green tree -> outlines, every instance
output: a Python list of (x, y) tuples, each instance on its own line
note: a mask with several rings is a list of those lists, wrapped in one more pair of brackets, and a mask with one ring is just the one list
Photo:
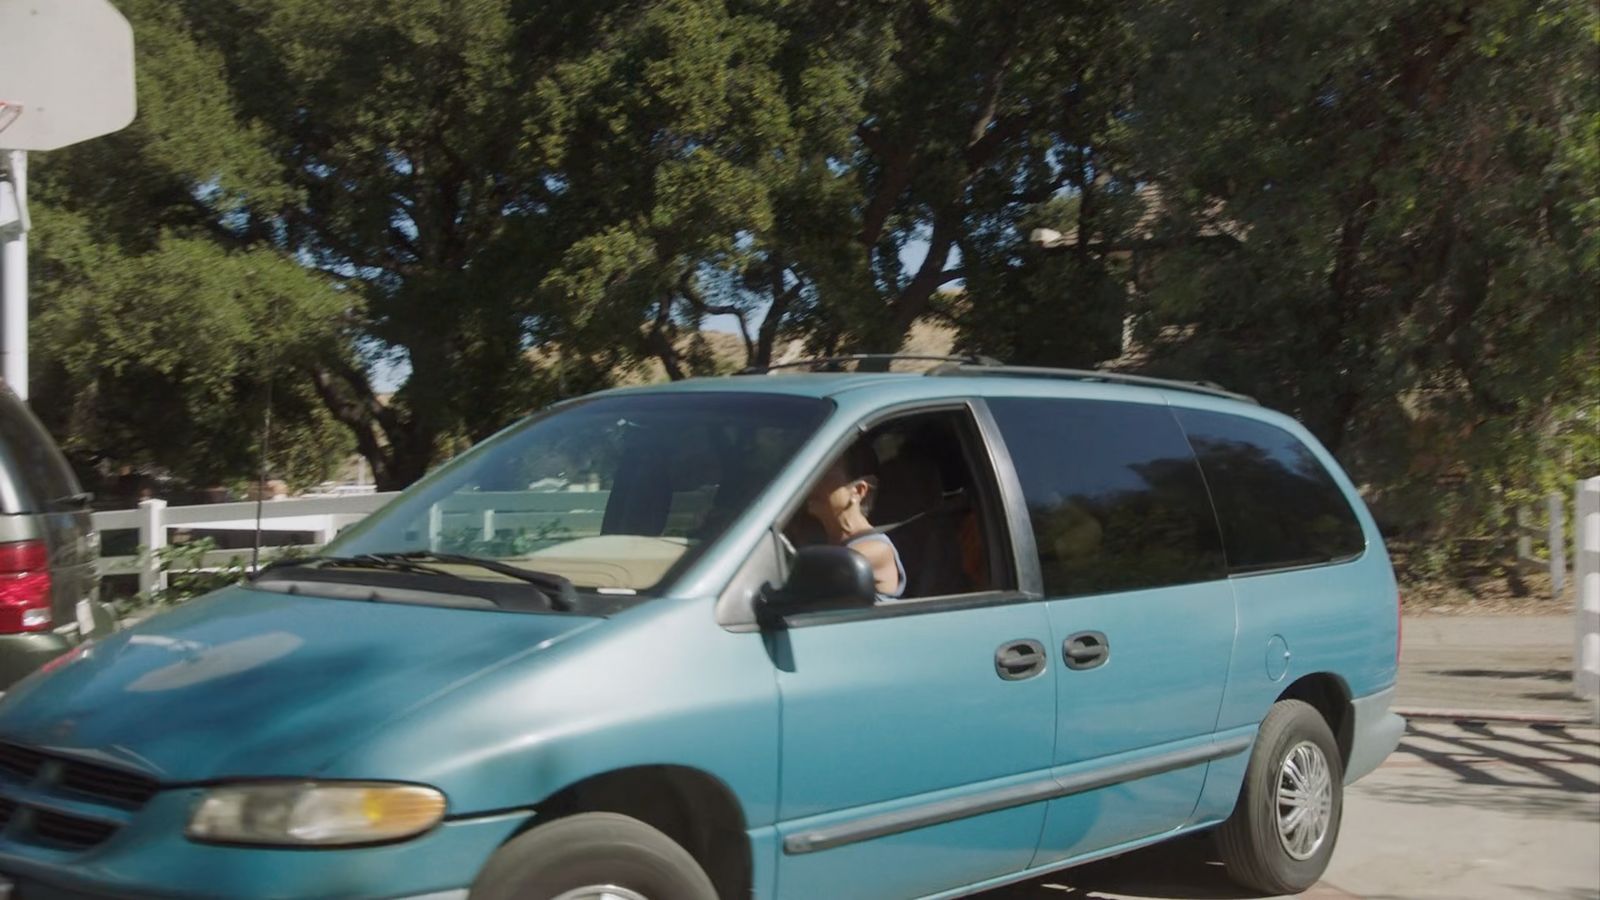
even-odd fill
[[(1400, 518), (1438, 526), (1460, 513), (1491, 522), (1561, 470), (1567, 478), (1594, 470), (1600, 307), (1593, 292), (1600, 270), (1600, 206), (1596, 200), (1596, 16), (1591, 6), (1558, 2), (1280, 4), (1237, 0), (1203, 7), (1167, 3), (1149, 7), (1144, 23), (1155, 49), (1137, 87), (1129, 170), (1156, 189), (1161, 214), (1139, 273), (1142, 333), (1164, 373), (1216, 378), (1301, 417)], [(1446, 475), (1465, 480), (1463, 490), (1442, 494), (1433, 488)]]
[[(1154, 373), (1219, 380), (1302, 417), (1390, 507), (1426, 509), (1422, 523), (1446, 520), (1431, 488), (1443, 476), (1466, 479), (1454, 502), (1487, 521), (1558, 476), (1596, 467), (1596, 277), (1600, 272), (1595, 12), (1581, 5), (1530, 0), (1285, 3), (1008, 4), (992, 0), (578, 0), (423, 0), (400, 7), (371, 0), (128, 0), (141, 54), (141, 118), (127, 132), (42, 157), (37, 165), (42, 407), (85, 457), (162, 463), (201, 479), (249, 472), (256, 446), (235, 411), (271, 403), (295, 450), (275, 464), (309, 473), (353, 443), (384, 487), (402, 487), (449, 453), (552, 399), (592, 389), (651, 359), (675, 379), (715, 367), (695, 333), (707, 314), (733, 314), (742, 324), (748, 361), (764, 364), (792, 337), (817, 350), (896, 350), (916, 320), (942, 316), (959, 327), (961, 346), (1021, 362), (1089, 367), (1119, 356)], [(403, 362), (411, 376), (389, 397), (370, 374), (383, 362)], [(1064, 231), (1066, 249), (1047, 253), (1027, 240), (1034, 225)]]
[[(332, 413), (350, 429), (383, 487), (410, 483), (456, 441), (481, 437), (556, 395), (602, 383), (610, 371), (669, 345), (679, 298), (694, 298), (699, 270), (737, 252), (739, 235), (764, 226), (769, 216), (760, 172), (788, 126), (768, 61), (776, 43), (771, 25), (708, 0), (530, 5), (501, 0), (393, 4), (241, 1), (189, 5), (191, 27), (227, 60), (227, 78), (245, 119), (256, 122), (290, 192), (252, 207), (245, 221), (218, 222), (244, 240), (260, 241), (340, 282), (353, 304), (346, 340), (362, 352), (309, 365), (306, 373)], [(392, 398), (378, 398), (363, 362), (386, 356), (404, 359), (412, 375)], [(556, 342), (561, 364), (544, 366), (532, 350)]]
[(133, 126), (113, 135), (37, 157), (34, 176), (35, 408), (64, 442), (69, 454), (85, 466), (157, 465), (202, 486), (236, 479), (257, 469), (261, 420), (269, 400), (280, 431), (272, 466), (294, 483), (318, 480), (350, 447), (295, 367), (326, 352), (348, 303), (330, 284), (279, 253), (238, 240), (224, 225), (248, 214), (245, 199), (287, 197), (256, 129), (241, 123), (221, 81), (222, 57), (192, 40), (176, 10), (160, 2), (125, 3), (137, 31), (140, 115)]
[[(1111, 3), (1044, 5), (1022, 13), (1012, 4), (980, 0), (867, 4), (820, 1), (758, 5), (781, 29), (785, 42), (774, 60), (782, 76), (795, 137), (771, 176), (772, 226), (741, 235), (743, 259), (708, 284), (722, 302), (714, 311), (735, 311), (760, 322), (747, 330), (753, 364), (768, 362), (778, 332), (799, 333), (817, 350), (896, 351), (915, 321), (947, 312), (937, 302), (942, 288), (965, 279), (974, 306), (1002, 308), (1020, 257), (1019, 229), (1034, 207), (1066, 191), (1090, 192), (1100, 175), (1094, 149), (1113, 125), (1139, 54), (1126, 17)], [(1075, 287), (1104, 278), (1096, 264), (1065, 271)], [(919, 263), (908, 269), (902, 256), (910, 246), (926, 248)]]

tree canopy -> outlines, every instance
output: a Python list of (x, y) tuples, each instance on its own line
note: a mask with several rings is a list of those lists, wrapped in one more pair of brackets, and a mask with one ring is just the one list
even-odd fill
[[(1594, 398), (1599, 395), (1600, 137), (1596, 11), (1576, 2), (1422, 0), (1019, 5), (991, 0), (574, 0), (423, 0), (401, 5), (366, 0), (124, 0), (139, 47), (140, 117), (129, 130), (36, 161), (39, 407), (82, 462), (161, 465), (201, 482), (250, 472), (257, 436), (239, 415), (267, 404), (294, 435), (274, 467), (310, 475), (353, 446), (386, 488), (407, 484), (457, 448), (556, 398), (601, 386), (627, 367), (657, 359), (674, 379), (708, 367), (686, 340), (710, 314), (739, 321), (750, 364), (769, 362), (782, 339), (822, 350), (894, 351), (918, 320), (950, 322), (962, 348), (1033, 364), (1118, 366), (1222, 382), (1303, 418), (1373, 491), (1401, 508), (1443, 478), (1466, 478), (1459, 500), (1483, 515), (1552, 481), (1600, 466)], [(410, 373), (390, 396), (373, 379), (381, 362)], [(1048, 251), (1028, 241), (1036, 225), (1064, 232), (1063, 248)], [(1418, 506), (1421, 526), (1444, 516), (1433, 500)]]

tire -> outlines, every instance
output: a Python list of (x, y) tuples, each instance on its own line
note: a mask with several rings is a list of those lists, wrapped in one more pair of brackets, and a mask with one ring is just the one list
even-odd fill
[[(1216, 830), (1216, 844), (1230, 877), (1241, 885), (1273, 895), (1299, 893), (1313, 886), (1324, 873), (1334, 850), (1342, 816), (1342, 759), (1327, 723), (1314, 707), (1297, 699), (1276, 702), (1261, 724), (1234, 813)], [(1303, 771), (1311, 790), (1302, 792), (1312, 798), (1295, 820), (1295, 800), (1279, 796), (1280, 787), (1295, 791), (1295, 772)], [(1287, 837), (1280, 833), (1280, 813), (1289, 825)], [(1285, 765), (1291, 754), (1297, 761), (1292, 773)], [(1322, 768), (1319, 776), (1317, 759), (1320, 755)], [(1320, 789), (1325, 778), (1326, 794)]]
[(623, 888), (612, 895), (629, 900), (718, 900), (714, 886), (691, 855), (666, 835), (637, 819), (613, 813), (583, 813), (542, 824), (511, 840), (494, 853), (476, 879), (470, 893), (471, 900), (551, 900), (583, 897), (582, 888), (595, 887), (594, 898), (603, 896), (598, 887)]

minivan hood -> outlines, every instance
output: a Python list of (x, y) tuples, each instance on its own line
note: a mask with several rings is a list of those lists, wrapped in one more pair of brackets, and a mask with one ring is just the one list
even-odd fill
[(393, 719), (509, 661), (538, 652), (562, 636), (604, 620), (570, 615), (515, 613), (295, 596), (240, 587), (222, 590), (91, 645), (54, 668), (23, 681), (0, 699), (0, 739), (141, 770), (168, 784), (232, 777), (308, 776)]

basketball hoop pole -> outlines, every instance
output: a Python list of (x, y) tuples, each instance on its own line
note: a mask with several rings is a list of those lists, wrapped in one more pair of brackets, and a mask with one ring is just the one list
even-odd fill
[(5, 206), (15, 205), (15, 221), (0, 230), (0, 376), (15, 394), (25, 402), (28, 398), (27, 317), (27, 240), (28, 220), (26, 204), (26, 150), (3, 150), (9, 183), (0, 187), (0, 192), (12, 194)]

